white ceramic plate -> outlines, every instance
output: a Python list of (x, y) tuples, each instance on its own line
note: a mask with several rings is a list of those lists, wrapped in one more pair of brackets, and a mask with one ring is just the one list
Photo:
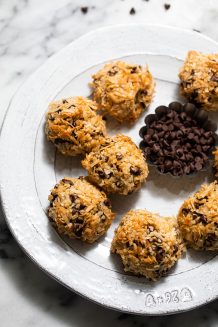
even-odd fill
[[(111, 134), (124, 133), (132, 137), (138, 145), (140, 140), (138, 132), (143, 123), (144, 115), (153, 112), (156, 106), (168, 103), (179, 98), (177, 73), (188, 50), (195, 49), (208, 53), (217, 51), (217, 43), (197, 33), (161, 26), (129, 25), (104, 28), (90, 33), (75, 41), (45, 63), (19, 90), (11, 101), (1, 135), (0, 177), (2, 202), (8, 224), (17, 240), (26, 252), (41, 268), (67, 287), (98, 303), (111, 308), (132, 313), (149, 315), (168, 314), (188, 310), (208, 302), (216, 298), (218, 294), (218, 260), (214, 253), (198, 253), (191, 250), (171, 271), (168, 276), (155, 283), (148, 282), (145, 278), (135, 277), (125, 273), (118, 257), (110, 254), (109, 249), (114, 230), (121, 218), (129, 209), (144, 208), (166, 215), (176, 214), (181, 204), (186, 197), (197, 189), (202, 182), (213, 179), (211, 174), (200, 173), (192, 178), (173, 179), (169, 176), (159, 176), (153, 168), (147, 182), (140, 191), (127, 197), (117, 196), (112, 197), (113, 206), (117, 216), (107, 235), (94, 245), (86, 245), (79, 242), (60, 238), (50, 225), (46, 216), (47, 198), (49, 191), (59, 179), (65, 176), (79, 176), (85, 174), (80, 164), (81, 158), (66, 158), (58, 154), (52, 145), (47, 142), (44, 135), (44, 114), (50, 101), (63, 97), (78, 95), (89, 96), (91, 91), (88, 86), (92, 73), (96, 72), (104, 63), (118, 58), (127, 61), (144, 65), (147, 63), (157, 83), (154, 101), (148, 110), (133, 127), (122, 127), (112, 121), (107, 124)], [(213, 114), (212, 118), (217, 120), (217, 116)]]

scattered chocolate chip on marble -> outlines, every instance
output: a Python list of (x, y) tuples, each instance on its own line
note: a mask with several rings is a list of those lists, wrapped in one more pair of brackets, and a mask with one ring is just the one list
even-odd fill
[(169, 10), (171, 6), (170, 4), (164, 4), (164, 6), (165, 10)]
[(89, 13), (88, 12), (88, 7), (82, 7), (80, 8), (82, 13), (85, 14)]
[(129, 13), (131, 14), (129, 15), (135, 15), (136, 11), (134, 8), (135, 7), (132, 7)]

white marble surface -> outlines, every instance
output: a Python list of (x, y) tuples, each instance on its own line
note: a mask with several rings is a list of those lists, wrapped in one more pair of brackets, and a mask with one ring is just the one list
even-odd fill
[[(0, 78), (0, 121), (1, 123), (11, 97), (16, 90), (28, 76), (32, 72), (50, 56), (80, 35), (97, 27), (119, 23), (134, 23), (138, 22), (166, 24), (198, 31), (218, 40), (218, 0), (212, 0), (122, 0), (1, 0), (0, 5), (0, 65), (1, 69)], [(8, 231), (4, 221), (3, 215), (0, 211), (0, 280), (1, 284), (0, 299), (0, 327), (55, 326), (112, 326), (141, 327), (166, 326), (173, 327), (192, 326), (213, 327), (218, 326), (218, 301), (193, 311), (173, 316), (163, 317), (137, 317), (108, 310), (87, 301), (72, 293), (48, 277), (27, 258), (19, 248)], [(81, 7), (88, 7), (87, 13), (81, 12)], [(165, 3), (172, 5), (167, 11), (164, 6)], [(128, 14), (133, 6), (136, 14)]]

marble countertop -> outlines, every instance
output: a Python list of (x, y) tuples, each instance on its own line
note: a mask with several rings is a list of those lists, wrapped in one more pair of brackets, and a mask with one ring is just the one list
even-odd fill
[[(0, 89), (0, 101), (1, 105), (0, 118), (1, 123), (11, 97), (26, 78), (49, 57), (73, 40), (84, 33), (101, 26), (119, 23), (154, 23), (172, 25), (203, 33), (218, 41), (218, 4), (217, 0), (117, 0), (0, 0), (0, 54), (1, 58)], [(218, 301), (190, 312), (172, 316), (162, 317), (139, 317), (125, 314), (105, 309), (78, 296), (63, 287), (46, 275), (25, 256), (16, 243), (7, 228), (0, 207), (0, 280), (1, 284), (0, 301), (0, 327), (55, 326), (112, 326), (141, 327), (166, 326), (173, 327), (192, 326), (213, 327), (218, 326)]]

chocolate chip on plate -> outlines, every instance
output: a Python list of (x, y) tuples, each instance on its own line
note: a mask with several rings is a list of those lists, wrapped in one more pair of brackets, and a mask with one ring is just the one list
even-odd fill
[(217, 135), (215, 134), (216, 124), (210, 121), (206, 112), (197, 108), (194, 104), (190, 103), (182, 104), (174, 101), (167, 106), (169, 107), (163, 106), (156, 107), (155, 114), (147, 115), (145, 119), (145, 125), (140, 130), (140, 137), (144, 140), (139, 144), (149, 164), (156, 166), (161, 173), (169, 173), (175, 176), (180, 176), (186, 174), (190, 174), (201, 170), (206, 167), (209, 160), (209, 157), (217, 141)]

